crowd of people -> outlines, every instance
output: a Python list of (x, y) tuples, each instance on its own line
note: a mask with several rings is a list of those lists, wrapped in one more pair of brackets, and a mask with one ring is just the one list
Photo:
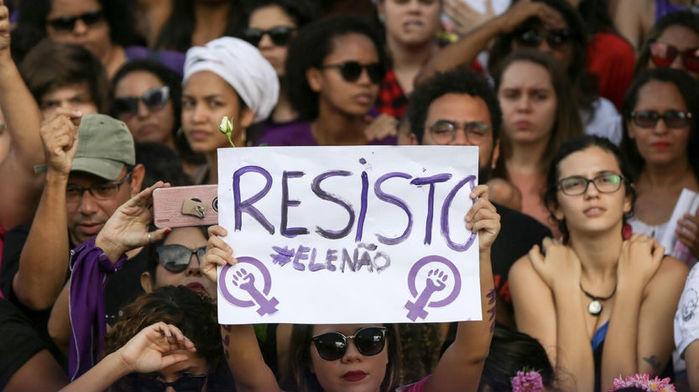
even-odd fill
[[(699, 192), (699, 3), (689, 0), (0, 0), (0, 391), (456, 391), (699, 391), (699, 211), (688, 211), (672, 221), (682, 191)], [(259, 146), (454, 145), (479, 147), (479, 185), (471, 192), (472, 208), (463, 212), (466, 228), (477, 234), (482, 320), (437, 324), (288, 325), (219, 325), (216, 311), (217, 267), (236, 264), (227, 229), (219, 225), (157, 229), (153, 224), (153, 191), (167, 187), (218, 183), (217, 148)], [(687, 255), (679, 258), (660, 243), (670, 234)], [(231, 120), (232, 134), (218, 132), (223, 117)]]

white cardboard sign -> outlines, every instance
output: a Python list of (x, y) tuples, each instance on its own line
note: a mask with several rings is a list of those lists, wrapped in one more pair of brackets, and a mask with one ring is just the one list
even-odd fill
[(351, 147), (284, 147), (230, 148), (218, 150), (218, 192), (219, 224), (228, 230), (227, 242), (233, 247), (238, 264), (219, 268), (218, 293), (219, 322), (223, 324), (286, 323), (326, 324), (356, 323), (442, 322), (481, 319), (477, 235), (465, 229), (464, 216), (473, 203), (468, 194), (477, 185), (478, 153), (477, 147), (435, 146), (355, 146)]

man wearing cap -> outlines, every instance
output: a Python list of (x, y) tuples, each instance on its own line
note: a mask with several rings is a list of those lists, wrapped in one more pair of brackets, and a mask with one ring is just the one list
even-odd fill
[(46, 172), (44, 189), (30, 229), (20, 227), (8, 233), (5, 246), (5, 261), (0, 281), (6, 295), (34, 319), (35, 326), (45, 335), (48, 311), (54, 303), (66, 281), (69, 269), (69, 250), (97, 234), (105, 223), (121, 204), (140, 191), (145, 172), (144, 166), (135, 164), (135, 151), (133, 139), (125, 124), (106, 115), (92, 114), (83, 116), (78, 129), (69, 114), (65, 113), (52, 118), (43, 124), (40, 131), (46, 157), (46, 164), (35, 169)]

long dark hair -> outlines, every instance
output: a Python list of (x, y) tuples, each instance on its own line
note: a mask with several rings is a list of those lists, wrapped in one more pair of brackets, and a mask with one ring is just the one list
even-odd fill
[[(182, 52), (186, 52), (192, 45), (192, 37), (195, 27), (195, 13), (193, 0), (174, 0), (171, 15), (163, 26), (155, 44), (155, 49), (168, 50), (174, 50)], [(229, 14), (228, 23), (224, 32), (223, 36), (239, 36), (244, 22), (244, 18), (241, 0), (228, 0), (229, 8)]]
[(650, 45), (659, 38), (666, 29), (672, 26), (681, 26), (693, 31), (699, 37), (699, 16), (691, 11), (687, 10), (667, 14), (658, 20), (649, 33), (647, 38), (640, 49), (638, 59), (635, 67), (634, 74), (637, 75), (647, 69), (650, 58)]
[[(548, 143), (539, 163), (541, 168), (545, 169), (549, 164), (553, 155), (559, 148), (564, 141), (583, 134), (583, 128), (577, 108), (570, 83), (558, 64), (551, 58), (537, 51), (529, 49), (514, 52), (502, 61), (495, 76), (496, 92), (500, 88), (504, 72), (513, 64), (519, 62), (531, 62), (544, 68), (548, 73), (557, 99), (556, 116)], [(511, 157), (512, 151), (511, 142), (507, 136), (507, 132), (503, 132), (501, 138), (501, 153), (496, 166), (495, 175), (504, 178), (508, 178), (505, 165), (505, 161)]]
[(682, 97), (688, 111), (692, 113), (689, 138), (686, 148), (689, 163), (693, 171), (695, 178), (699, 179), (699, 135), (696, 134), (699, 130), (699, 83), (685, 72), (669, 68), (647, 69), (635, 79), (628, 91), (621, 109), (623, 119), (622, 123), (623, 133), (621, 147), (631, 166), (634, 180), (638, 178), (644, 167), (645, 162), (638, 150), (634, 141), (629, 137), (629, 123), (631, 116), (638, 102), (640, 89), (649, 82), (655, 81), (673, 84)]
[[(588, 31), (583, 20), (578, 12), (566, 1), (554, 0), (534, 0), (543, 3), (559, 12), (565, 20), (567, 27), (571, 32), (572, 59), (566, 72), (571, 83), (580, 107), (588, 111), (592, 111), (592, 107), (597, 95), (597, 81), (595, 77), (588, 73), (585, 68), (586, 62), (586, 50), (588, 38)], [(523, 29), (534, 27), (542, 24), (541, 20), (532, 16), (511, 32), (500, 36), (496, 39), (489, 53), (489, 72), (494, 75), (500, 66), (500, 62), (513, 51), (513, 44), (515, 39)]]
[(587, 149), (591, 147), (597, 147), (614, 155), (624, 179), (624, 189), (627, 196), (631, 198), (632, 210), (624, 215), (624, 221), (631, 217), (637, 196), (636, 191), (630, 180), (632, 177), (631, 168), (618, 147), (612, 143), (609, 139), (603, 137), (588, 135), (583, 136), (573, 139), (564, 143), (557, 152), (551, 161), (546, 178), (546, 186), (543, 198), (546, 206), (550, 213), (550, 218), (557, 223), (560, 232), (564, 243), (569, 242), (569, 232), (566, 224), (565, 219), (560, 220), (555, 217), (554, 212), (559, 207), (558, 196), (559, 166), (562, 160), (566, 158), (573, 153)]
[[(311, 370), (312, 361), (310, 352), (313, 334), (313, 325), (303, 324), (297, 324), (293, 326), (289, 348), (288, 375), (286, 380), (282, 380), (282, 387), (287, 390), (310, 392), (320, 392), (322, 389), (315, 375)], [(381, 385), (380, 391), (393, 391), (397, 387), (398, 375), (398, 357), (400, 350), (399, 342), (395, 327), (391, 324), (384, 324), (387, 329), (386, 336), (386, 350), (388, 350), (388, 362), (384, 379)]]
[(301, 119), (308, 120), (313, 120), (318, 117), (319, 105), (319, 98), (317, 93), (311, 89), (306, 76), (306, 71), (312, 68), (320, 68), (323, 64), (324, 59), (335, 49), (341, 50), (341, 48), (335, 48), (334, 39), (338, 37), (350, 34), (358, 34), (366, 36), (373, 43), (382, 65), (386, 64), (385, 54), (375, 31), (365, 19), (358, 17), (338, 16), (312, 22), (301, 30), (296, 38), (289, 47), (285, 69), (286, 81), (290, 100), (294, 109), (298, 112)]

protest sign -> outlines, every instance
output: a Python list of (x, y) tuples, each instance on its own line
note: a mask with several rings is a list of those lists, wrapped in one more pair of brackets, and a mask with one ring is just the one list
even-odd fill
[(477, 185), (478, 153), (477, 147), (435, 146), (356, 146), (352, 147), (274, 147), (218, 149), (218, 197), (219, 223), (229, 231), (226, 240), (233, 248), (239, 264), (219, 268), (218, 293), (219, 322), (225, 324), (272, 323), (300, 323), (319, 324), (352, 323), (440, 322), (481, 319), (477, 236), (465, 228), (464, 216), (473, 203), (468, 194)]

